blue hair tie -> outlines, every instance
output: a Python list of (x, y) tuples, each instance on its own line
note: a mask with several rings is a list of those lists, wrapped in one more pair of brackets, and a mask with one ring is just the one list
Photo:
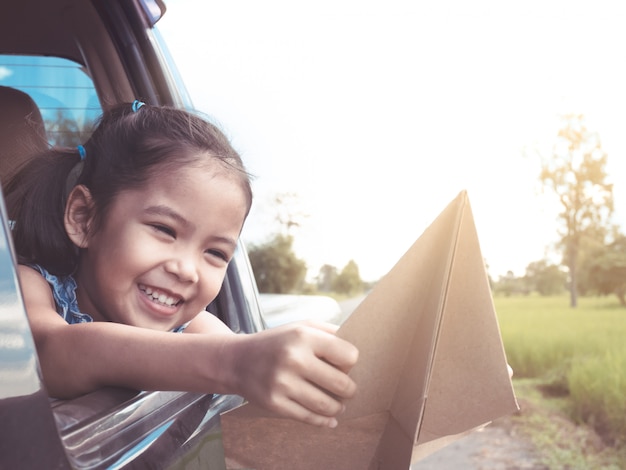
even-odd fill
[(145, 105), (145, 103), (141, 101), (137, 100), (136, 100), (132, 103), (131, 107), (132, 111), (136, 113), (141, 107)]
[(80, 156), (81, 161), (85, 159), (86, 155), (86, 150), (83, 145), (78, 145), (77, 148), (78, 151)]

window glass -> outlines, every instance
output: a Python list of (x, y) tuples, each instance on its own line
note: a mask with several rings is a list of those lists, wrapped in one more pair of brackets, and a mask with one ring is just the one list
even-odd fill
[(48, 139), (52, 145), (75, 146), (86, 141), (94, 120), (101, 114), (101, 108), (93, 82), (82, 65), (65, 59), (54, 57), (0, 55), (0, 85), (16, 88), (30, 95), (41, 111), (46, 127)]

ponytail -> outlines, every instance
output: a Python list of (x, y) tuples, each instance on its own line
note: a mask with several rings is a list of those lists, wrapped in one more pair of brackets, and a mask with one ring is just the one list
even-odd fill
[(54, 148), (30, 160), (11, 178), (4, 189), (9, 219), (14, 222), (12, 233), (19, 264), (40, 264), (55, 275), (70, 275), (77, 264), (77, 250), (64, 229), (64, 215), (68, 175), (80, 160), (77, 149)]

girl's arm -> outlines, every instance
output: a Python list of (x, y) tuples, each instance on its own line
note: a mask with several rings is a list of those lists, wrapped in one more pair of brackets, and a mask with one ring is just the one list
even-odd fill
[(235, 346), (224, 353), (230, 356), (233, 366), (233, 381), (239, 383), (240, 394), (251, 402), (281, 414), (310, 423), (334, 427), (337, 423), (335, 417), (343, 411), (342, 400), (354, 395), (357, 387), (347, 374), (358, 358), (358, 351), (354, 346), (336, 336), (337, 326), (318, 322), (299, 322), (248, 335), (235, 335), (219, 319), (207, 312), (202, 312), (187, 326), (186, 333), (212, 334), (224, 330), (235, 336)]
[(25, 302), (47, 389), (53, 397), (71, 398), (104, 386), (119, 386), (142, 390), (179, 390), (209, 393), (234, 393), (277, 413), (313, 424), (329, 426), (337, 425), (335, 417), (343, 410), (342, 400), (355, 394), (355, 385), (346, 373), (356, 361), (357, 351), (352, 345), (336, 337), (331, 326), (298, 324), (248, 335), (237, 335), (207, 312), (189, 325), (190, 332), (211, 334), (173, 334), (113, 323), (101, 322), (69, 325), (56, 313), (50, 287), (40, 274), (28, 267), (19, 267)]

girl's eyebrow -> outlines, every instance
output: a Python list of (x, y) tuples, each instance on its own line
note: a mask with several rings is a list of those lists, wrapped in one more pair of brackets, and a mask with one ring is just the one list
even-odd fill
[[(157, 205), (155, 206), (150, 206), (145, 209), (145, 213), (150, 215), (154, 215), (166, 217), (171, 219), (175, 221), (181, 225), (186, 228), (192, 225), (188, 220), (168, 206), (162, 205)], [(219, 236), (213, 236), (212, 239), (225, 243), (229, 245), (234, 248), (237, 244), (237, 240), (233, 239), (229, 237)]]
[(172, 219), (182, 225), (187, 227), (191, 224), (184, 217), (169, 207), (164, 205), (157, 205), (155, 206), (151, 206), (145, 209), (145, 213), (152, 215), (163, 216)]

